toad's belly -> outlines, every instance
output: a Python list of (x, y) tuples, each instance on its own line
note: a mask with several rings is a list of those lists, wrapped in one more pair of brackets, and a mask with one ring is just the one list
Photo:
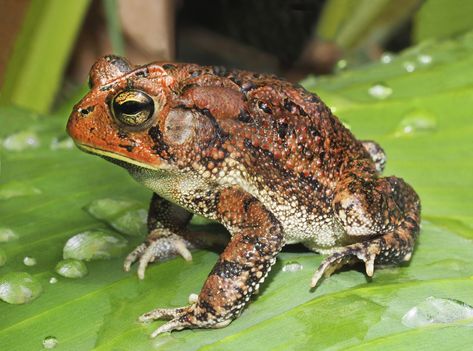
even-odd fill
[(277, 205), (269, 203), (265, 206), (273, 213), (283, 226), (285, 239), (287, 244), (301, 243), (315, 251), (323, 251), (331, 248), (345, 245), (349, 240), (348, 236), (340, 223), (335, 217), (326, 215), (318, 215), (308, 212), (303, 205), (297, 209), (291, 206)]

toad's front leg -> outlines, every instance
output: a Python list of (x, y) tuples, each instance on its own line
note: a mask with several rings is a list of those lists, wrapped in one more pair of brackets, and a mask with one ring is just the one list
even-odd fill
[(236, 188), (221, 190), (214, 210), (216, 219), (225, 224), (232, 234), (232, 239), (219, 258), (204, 284), (196, 302), (186, 307), (171, 309), (156, 309), (141, 316), (140, 321), (146, 321), (160, 319), (170, 319), (170, 321), (158, 328), (152, 335), (152, 338), (162, 333), (187, 328), (217, 328), (226, 326), (239, 315), (268, 273), (283, 245), (283, 236), (281, 224), (259, 201), (250, 195)]
[(144, 279), (146, 269), (149, 263), (164, 260), (179, 255), (189, 262), (192, 258), (190, 250), (203, 247), (207, 247), (216, 245), (223, 246), (226, 238), (221, 235), (220, 236), (210, 233), (191, 232), (187, 229), (187, 225), (192, 217), (192, 213), (168, 201), (156, 194), (153, 194), (150, 205), (148, 216), (148, 226), (149, 234), (145, 241), (129, 254), (125, 260), (124, 265), (125, 271), (129, 271), (131, 266), (134, 262), (138, 262), (138, 275), (140, 279)]

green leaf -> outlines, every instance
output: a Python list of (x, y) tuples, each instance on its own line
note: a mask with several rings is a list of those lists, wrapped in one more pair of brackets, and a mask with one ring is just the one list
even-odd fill
[(471, 18), (473, 11), (473, 2), (461, 0), (427, 0), (416, 14), (414, 19), (413, 38), (416, 43), (429, 39), (434, 39), (445, 38), (463, 33), (469, 30), (473, 29), (473, 22)]
[[(190, 293), (197, 293), (217, 258), (217, 253), (202, 250), (195, 253), (193, 263), (178, 258), (150, 266), (145, 280), (139, 281), (134, 272), (124, 273), (121, 267), (124, 257), (87, 262), (88, 274), (80, 279), (64, 279), (54, 272), (67, 240), (74, 235), (92, 229), (110, 229), (109, 225), (90, 215), (84, 208), (92, 209), (98, 218), (108, 218), (116, 213), (96, 211), (97, 199), (119, 199), (146, 206), (150, 193), (133, 182), (125, 171), (100, 159), (67, 147), (51, 149), (54, 140), (64, 140), (65, 115), (39, 120), (30, 113), (10, 108), (0, 108), (0, 139), (25, 130), (36, 131), (38, 147), (16, 151), (3, 148), (1, 152), (2, 171), (1, 184), (8, 184), (8, 198), (0, 199), (0, 226), (6, 242), (0, 244), (7, 262), (0, 269), (0, 279), (10, 272), (27, 272), (42, 283), (43, 293), (29, 304), (15, 305), (0, 302), (0, 344), (5, 350), (39, 350), (45, 338), (53, 336), (59, 341), (56, 350), (145, 350), (154, 349), (177, 350), (329, 350), (469, 349), (473, 341), (472, 320), (410, 328), (402, 323), (403, 316), (414, 307), (424, 303), (430, 297), (455, 299), (473, 306), (473, 147), (472, 143), (473, 77), (469, 72), (473, 50), (473, 33), (453, 41), (425, 44), (409, 50), (387, 64), (377, 63), (327, 78), (316, 78), (305, 82), (330, 104), (359, 138), (377, 140), (385, 149), (389, 158), (385, 174), (403, 177), (419, 192), (424, 207), (421, 235), (412, 261), (399, 267), (379, 268), (372, 279), (368, 279), (359, 268), (344, 270), (323, 281), (315, 291), (309, 291), (310, 276), (323, 258), (313, 252), (283, 252), (257, 297), (236, 321), (226, 328), (214, 330), (186, 330), (149, 339), (149, 334), (163, 322), (139, 324), (136, 319), (138, 315), (158, 306), (171, 307), (186, 304)], [(393, 91), (382, 99), (370, 94), (370, 87), (382, 83)], [(142, 238), (127, 235), (129, 251), (139, 244)], [(287, 271), (282, 268), (295, 262), (303, 266), (301, 270)], [(416, 69), (409, 73), (404, 66), (405, 61), (415, 62)], [(35, 258), (36, 265), (24, 266), (24, 256)], [(427, 65), (418, 57), (429, 54), (432, 60)], [(38, 191), (12, 192), (16, 186)], [(405, 131), (411, 123), (411, 132)]]

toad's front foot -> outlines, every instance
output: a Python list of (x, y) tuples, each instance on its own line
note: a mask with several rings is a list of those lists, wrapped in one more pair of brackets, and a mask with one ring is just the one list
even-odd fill
[(132, 264), (137, 261), (139, 262), (138, 270), (137, 273), (140, 279), (144, 279), (146, 269), (149, 263), (156, 261), (164, 260), (178, 255), (182, 256), (187, 261), (192, 261), (192, 256), (189, 250), (195, 248), (191, 243), (180, 236), (172, 233), (165, 236), (161, 236), (153, 237), (153, 233), (151, 233), (146, 241), (133, 250), (125, 259), (124, 266), (125, 271), (129, 271)]
[(152, 339), (160, 334), (177, 330), (181, 330), (185, 328), (219, 328), (227, 326), (231, 321), (232, 319), (217, 318), (210, 313), (210, 311), (205, 311), (196, 303), (188, 306), (177, 308), (159, 308), (146, 313), (139, 317), (139, 322), (148, 322), (160, 319), (170, 320), (169, 321), (154, 331), (151, 335)]
[(373, 276), (375, 259), (382, 249), (381, 241), (377, 240), (369, 242), (358, 243), (339, 249), (323, 260), (316, 272), (314, 274), (311, 281), (311, 287), (314, 288), (323, 276), (328, 277), (335, 271), (345, 265), (350, 264), (359, 259), (365, 263), (366, 274), (370, 277)]

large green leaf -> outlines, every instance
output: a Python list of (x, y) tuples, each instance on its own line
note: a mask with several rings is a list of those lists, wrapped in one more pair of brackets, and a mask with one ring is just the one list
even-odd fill
[[(104, 228), (104, 224), (83, 211), (85, 206), (100, 198), (130, 199), (144, 204), (150, 194), (132, 181), (124, 170), (73, 149), (50, 147), (54, 138), (64, 136), (65, 115), (39, 121), (29, 113), (7, 108), (0, 109), (0, 138), (16, 133), (17, 141), (29, 140), (31, 148), (19, 151), (2, 150), (2, 174), (0, 186), (0, 227), (14, 229), (19, 239), (0, 244), (9, 261), (0, 270), (0, 279), (5, 273), (19, 271), (29, 272), (42, 283), (44, 291), (39, 298), (26, 305), (12, 305), (0, 302), (0, 344), (4, 350), (40, 350), (44, 337), (53, 336), (58, 340), (57, 350), (145, 350), (154, 349), (177, 350), (245, 350), (382, 349), (468, 350), (473, 342), (472, 320), (412, 328), (402, 324), (402, 318), (412, 307), (424, 303), (428, 297), (456, 299), (473, 306), (473, 149), (472, 145), (473, 119), (473, 34), (454, 41), (435, 43), (410, 50), (386, 64), (380, 63), (341, 73), (335, 77), (307, 80), (305, 84), (319, 93), (360, 138), (377, 140), (383, 145), (389, 157), (386, 173), (403, 177), (420, 193), (423, 206), (422, 232), (412, 261), (400, 267), (378, 269), (373, 279), (367, 279), (360, 269), (344, 270), (327, 279), (313, 292), (309, 290), (310, 276), (323, 257), (312, 253), (283, 252), (255, 301), (227, 328), (216, 330), (186, 330), (149, 339), (149, 333), (162, 322), (143, 325), (135, 321), (138, 315), (157, 306), (179, 306), (186, 303), (190, 293), (197, 293), (217, 257), (216, 252), (197, 251), (191, 264), (179, 258), (151, 266), (144, 281), (139, 281), (134, 273), (124, 273), (121, 268), (122, 257), (104, 261), (87, 262), (89, 274), (82, 279), (70, 280), (55, 275), (54, 267), (62, 257), (62, 248), (70, 236), (88, 229)], [(290, 262), (298, 262), (304, 269), (293, 272), (284, 271), (283, 267)], [(25, 267), (24, 256), (34, 257), (38, 264)], [(136, 237), (128, 237), (130, 250), (141, 240)], [(15, 145), (10, 137), (2, 142), (10, 146)], [(48, 283), (52, 276), (59, 278), (57, 284)], [(414, 133), (405, 133), (410, 125)]]

